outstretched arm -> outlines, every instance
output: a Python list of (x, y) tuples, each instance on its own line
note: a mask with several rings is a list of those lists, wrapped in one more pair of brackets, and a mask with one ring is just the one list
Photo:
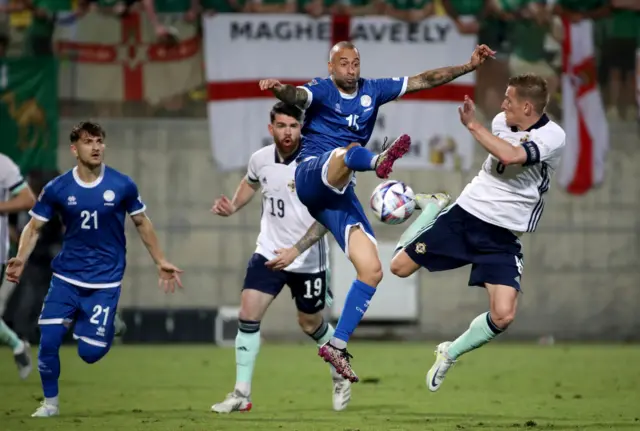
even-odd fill
[(310, 227), (300, 240), (292, 247), (284, 249), (275, 250), (276, 257), (264, 264), (272, 270), (280, 270), (284, 269), (292, 263), (299, 255), (303, 253), (322, 238), (328, 231), (323, 225), (316, 221)]
[(446, 67), (426, 71), (414, 76), (408, 78), (406, 93), (410, 93), (439, 86), (447, 83), (476, 69), (471, 64), (471, 62), (463, 65)]
[(474, 70), (483, 63), (486, 59), (495, 55), (495, 51), (492, 51), (487, 45), (481, 45), (476, 47), (469, 62), (465, 64), (457, 66), (452, 66), (426, 71), (414, 76), (408, 78), (406, 93), (414, 92), (439, 86), (447, 83)]
[(278, 80), (272, 79), (267, 79), (259, 81), (259, 86), (261, 90), (271, 90), (275, 96), (277, 98), (283, 102), (290, 105), (294, 105), (304, 110), (308, 101), (308, 94), (306, 90), (289, 84), (281, 84)]

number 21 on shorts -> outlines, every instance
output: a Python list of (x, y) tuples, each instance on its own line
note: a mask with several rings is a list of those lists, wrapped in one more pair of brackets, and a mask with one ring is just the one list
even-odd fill
[(109, 318), (110, 307), (103, 307), (100, 305), (95, 305), (92, 311), (93, 313), (89, 321), (95, 325), (106, 326)]

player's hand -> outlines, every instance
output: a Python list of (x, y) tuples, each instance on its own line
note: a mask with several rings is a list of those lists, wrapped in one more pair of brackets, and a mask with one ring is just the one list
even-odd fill
[(458, 108), (461, 123), (468, 127), (472, 123), (476, 121), (476, 113), (475, 104), (469, 96), (465, 95), (463, 105)]
[(24, 268), (24, 262), (20, 259), (15, 257), (10, 259), (7, 263), (6, 271), (6, 279), (10, 282), (14, 283), (18, 283), (23, 272)]
[(495, 58), (496, 51), (491, 50), (487, 45), (483, 44), (477, 46), (472, 54), (470, 62), (473, 67), (476, 68), (483, 63), (489, 58)]
[(300, 254), (298, 250), (294, 247), (289, 248), (279, 249), (274, 251), (276, 257), (266, 262), (265, 266), (275, 271), (282, 270), (290, 265)]
[(274, 79), (265, 79), (259, 81), (259, 86), (262, 91), (269, 90), (276, 90), (281, 89), (282, 85), (278, 80)]
[(175, 292), (176, 285), (181, 289), (183, 288), (182, 281), (181, 283), (180, 275), (183, 271), (178, 268), (174, 265), (167, 261), (163, 261), (158, 264), (159, 278), (159, 287), (163, 288), (165, 293), (170, 292), (172, 293)]
[(212, 212), (220, 216), (227, 217), (235, 213), (236, 209), (231, 200), (224, 195), (221, 195), (221, 197), (217, 199), (211, 209)]

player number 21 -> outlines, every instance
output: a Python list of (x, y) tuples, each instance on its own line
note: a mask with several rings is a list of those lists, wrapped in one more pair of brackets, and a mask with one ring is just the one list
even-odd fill
[(85, 210), (81, 212), (82, 223), (80, 228), (84, 229), (98, 229), (98, 212), (96, 211), (90, 212)]
[(347, 115), (346, 119), (348, 123), (348, 128), (355, 131), (359, 130), (359, 125), (357, 124), (357, 120), (360, 119), (358, 115), (353, 114), (348, 116)]
[[(95, 325), (99, 325), (106, 326), (109, 315), (110, 307), (104, 307), (104, 308), (100, 305), (95, 305), (93, 308), (93, 314), (89, 322)], [(102, 313), (104, 315), (100, 323), (100, 317)]]
[(312, 283), (312, 280), (306, 280), (305, 282), (306, 292), (303, 298), (309, 299), (314, 297), (318, 297), (321, 293), (322, 289), (322, 278), (315, 278)]

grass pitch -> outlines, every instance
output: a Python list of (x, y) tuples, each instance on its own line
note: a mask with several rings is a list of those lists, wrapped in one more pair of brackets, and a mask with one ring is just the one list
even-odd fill
[(640, 430), (640, 346), (559, 345), (548, 347), (533, 345), (494, 344), (467, 355), (453, 368), (439, 392), (430, 394), (425, 385), (425, 373), (432, 363), (434, 343), (351, 343), (350, 350), (355, 356), (353, 364), (362, 381), (353, 387), (351, 403), (345, 412), (336, 413), (331, 410), (331, 382), (327, 366), (318, 358), (312, 345), (263, 345), (257, 364), (253, 386), (253, 410), (249, 413), (217, 415), (209, 411), (211, 404), (222, 400), (233, 387), (235, 370), (234, 350), (199, 346), (143, 347), (115, 346), (101, 362), (90, 366), (80, 361), (73, 346), (62, 350), (61, 417), (49, 419), (29, 418), (42, 397), (37, 369), (25, 383), (18, 379), (9, 350), (5, 348), (0, 356), (0, 430), (186, 430), (275, 430), (322, 431), (479, 430), (540, 429), (565, 430)]

